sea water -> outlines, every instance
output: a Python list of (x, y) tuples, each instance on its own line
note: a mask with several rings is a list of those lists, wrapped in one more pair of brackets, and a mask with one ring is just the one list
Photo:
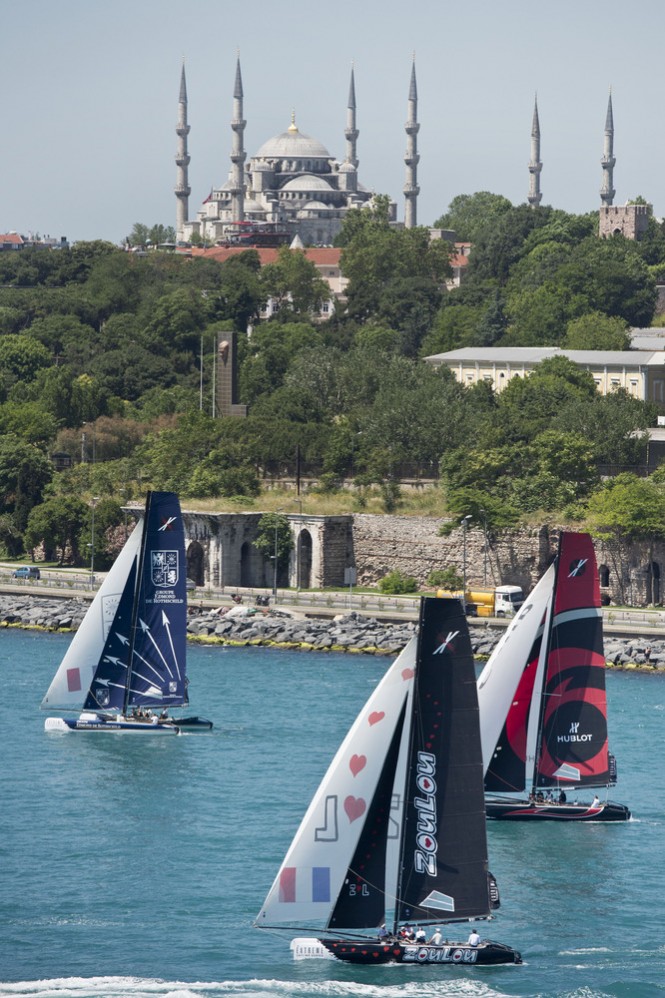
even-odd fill
[(665, 933), (662, 928), (665, 783), (665, 675), (610, 672), (607, 676), (611, 747), (619, 762), (619, 784), (611, 796), (629, 805), (635, 817), (629, 823), (537, 826), (489, 822), (490, 866), (501, 888), (502, 909), (483, 933), (523, 951), (525, 966), (479, 968), (450, 966), (358, 968), (327, 960), (292, 961), (289, 936), (257, 931), (252, 925), (306, 807), (343, 736), (388, 665), (384, 658), (192, 646), (189, 652), (191, 710), (215, 721), (212, 734), (154, 738), (127, 735), (46, 734), (39, 704), (69, 640), (63, 635), (6, 630), (0, 632), (0, 745), (0, 996), (219, 998), (314, 998), (337, 995), (364, 998), (495, 998), (529, 996), (646, 998), (665, 993)]

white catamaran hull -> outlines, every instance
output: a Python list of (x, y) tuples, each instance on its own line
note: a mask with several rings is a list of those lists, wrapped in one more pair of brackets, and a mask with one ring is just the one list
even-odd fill
[(204, 732), (212, 729), (212, 722), (202, 718), (194, 717), (161, 721), (157, 718), (147, 721), (122, 717), (109, 717), (93, 714), (83, 714), (74, 719), (54, 717), (45, 719), (45, 732), (89, 732), (151, 734), (174, 734)]

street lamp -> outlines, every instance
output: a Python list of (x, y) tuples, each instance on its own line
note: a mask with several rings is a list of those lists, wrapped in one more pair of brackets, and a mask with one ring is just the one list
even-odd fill
[(283, 511), (284, 507), (281, 507), (275, 510), (274, 529), (274, 541), (273, 564), (273, 602), (276, 602), (277, 592), (277, 566), (278, 544), (278, 534), (279, 520), (277, 514)]
[(97, 502), (99, 501), (100, 497), (92, 497), (91, 529), (91, 545), (90, 580), (90, 588), (93, 589), (94, 585), (94, 564), (95, 542), (95, 510)]
[(479, 511), (483, 521), (483, 531), (484, 537), (483, 552), (484, 556), (483, 563), (483, 568), (484, 572), (483, 577), (483, 584), (487, 585), (487, 563), (488, 549), (487, 526), (486, 511), (482, 509)]
[(472, 515), (470, 514), (463, 518), (460, 522), (463, 528), (463, 596), (462, 600), (464, 613), (466, 614), (466, 545), (468, 521), (472, 519)]

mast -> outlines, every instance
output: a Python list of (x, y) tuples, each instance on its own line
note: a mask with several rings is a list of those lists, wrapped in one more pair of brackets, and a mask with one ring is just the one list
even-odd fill
[(546, 702), (545, 685), (552, 638), (552, 622), (554, 611), (555, 597), (559, 568), (559, 558), (557, 558), (554, 583), (552, 594), (547, 606), (544, 628), (534, 685), (532, 703), (527, 726), (526, 765), (531, 759), (531, 792), (535, 794), (539, 761), (542, 749), (542, 741), (543, 733), (542, 728)]
[(132, 611), (130, 638), (128, 653), (124, 702), (123, 714), (127, 717), (131, 684), (132, 670), (137, 629), (139, 606), (139, 595), (142, 583), (147, 539), (147, 531), (149, 514), (152, 498), (152, 491), (148, 491), (146, 501), (144, 516), (143, 531), (139, 555)]
[(409, 701), (410, 713), (405, 722), (408, 726), (408, 737), (406, 757), (406, 765), (404, 769), (404, 784), (399, 788), (402, 802), (402, 812), (400, 824), (400, 839), (397, 854), (397, 860), (398, 864), (392, 932), (393, 936), (397, 936), (399, 920), (399, 900), (402, 895), (402, 887), (405, 865), (404, 861), (406, 836), (406, 800), (409, 772), (409, 761), (412, 757), (414, 738), (414, 714), (418, 685), (418, 674), (421, 657), (421, 647), (425, 609), (425, 601), (422, 597), (420, 601), (416, 658), (415, 658), (412, 694)]

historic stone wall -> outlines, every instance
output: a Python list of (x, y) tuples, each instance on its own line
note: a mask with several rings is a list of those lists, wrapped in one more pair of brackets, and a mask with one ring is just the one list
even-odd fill
[[(462, 575), (466, 566), (467, 587), (518, 584), (528, 593), (557, 552), (559, 528), (548, 524), (494, 534), (473, 523), (465, 530), (457, 520), (449, 533), (450, 521), (440, 518), (360, 514), (336, 516), (316, 516), (289, 514), (294, 543), (288, 574), (288, 586), (297, 587), (307, 577), (310, 588), (341, 587), (345, 585), (345, 569), (356, 567), (356, 585), (373, 586), (390, 571), (396, 570), (415, 577), (423, 588), (431, 571), (452, 566)], [(272, 562), (263, 558), (252, 545), (262, 513), (204, 514), (184, 512), (189, 576), (201, 585), (257, 587), (272, 586)], [(665, 566), (665, 544), (633, 544), (620, 550), (597, 542), (595, 546), (603, 590), (617, 603), (628, 603), (637, 606), (663, 602), (665, 582), (661, 582), (661, 566)]]
[(413, 576), (424, 586), (431, 571), (454, 566), (462, 575), (465, 561), (468, 586), (520, 585), (528, 591), (541, 575), (556, 550), (556, 537), (545, 527), (508, 532), (498, 537), (486, 533), (475, 525), (465, 531), (459, 524), (444, 537), (438, 532), (450, 522), (442, 518), (385, 516), (359, 514), (354, 516), (354, 544), (359, 585), (373, 585), (388, 572), (396, 569), (407, 575)]

